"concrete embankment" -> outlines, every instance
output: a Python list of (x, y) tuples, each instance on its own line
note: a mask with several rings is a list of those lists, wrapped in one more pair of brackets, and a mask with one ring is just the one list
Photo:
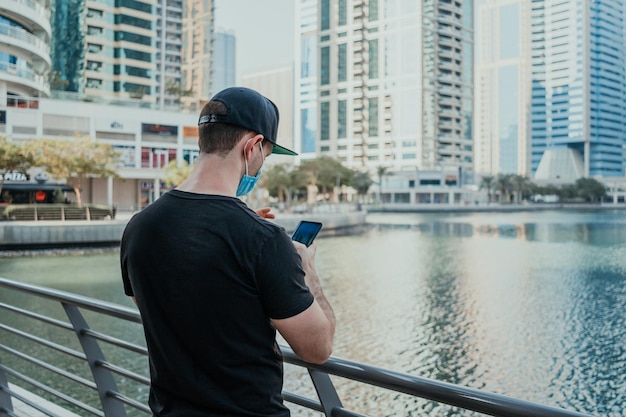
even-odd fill
[[(0, 250), (40, 249), (85, 246), (113, 246), (119, 243), (124, 229), (131, 216), (130, 214), (121, 213), (116, 220), (89, 221), (38, 221), (26, 222), (6, 221), (0, 222)], [(366, 211), (353, 212), (337, 212), (306, 214), (288, 214), (276, 213), (277, 218), (272, 221), (282, 226), (290, 233), (296, 226), (299, 221), (304, 219), (323, 222), (322, 235), (348, 228), (365, 225)]]
[(626, 204), (622, 203), (618, 204), (605, 203), (601, 204), (544, 203), (540, 204), (511, 204), (467, 205), (429, 204), (384, 203), (386, 204), (371, 205), (367, 206), (367, 211), (371, 213), (430, 213), (434, 212), (447, 213), (497, 212), (519, 212), (538, 211), (561, 210), (626, 210)]

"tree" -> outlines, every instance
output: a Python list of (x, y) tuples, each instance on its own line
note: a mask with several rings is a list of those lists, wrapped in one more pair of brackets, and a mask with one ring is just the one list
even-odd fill
[(192, 89), (187, 90), (183, 88), (180, 82), (173, 79), (166, 80), (165, 88), (165, 92), (169, 95), (177, 96), (178, 98), (187, 96), (191, 96), (193, 93)]
[(521, 203), (524, 193), (528, 193), (531, 187), (531, 182), (526, 176), (514, 174), (510, 176), (510, 181), (515, 191), (515, 203)]
[(353, 175), (351, 183), (349, 185), (353, 187), (357, 191), (357, 195), (362, 196), (367, 194), (370, 187), (374, 182), (370, 177), (369, 173), (365, 171), (366, 172), (357, 172)]
[(181, 184), (184, 180), (188, 178), (191, 173), (193, 169), (193, 165), (188, 163), (186, 160), (183, 160), (179, 166), (178, 160), (171, 160), (163, 169), (164, 173), (163, 178), (163, 182), (171, 187), (175, 187)]
[(495, 180), (495, 184), (496, 188), (500, 191), (500, 203), (505, 202), (509, 202), (509, 195), (513, 188), (512, 179), (512, 174), (498, 174)]
[(337, 160), (326, 156), (303, 162), (298, 169), (307, 180), (307, 184), (315, 185), (325, 198), (329, 190), (344, 184), (348, 184), (354, 172), (344, 166)]
[(290, 208), (291, 196), (291, 189), (294, 183), (293, 178), (287, 164), (278, 164), (270, 167), (268, 171), (262, 175), (261, 185), (268, 189), (270, 196), (278, 198), (279, 202), (284, 203), (286, 208)]
[(117, 173), (113, 168), (119, 160), (119, 153), (113, 149), (112, 145), (98, 142), (87, 137), (80, 137), (68, 140), (42, 139), (30, 142), (30, 146), (38, 161), (38, 165), (43, 167), (52, 176), (59, 179), (65, 179), (74, 188), (78, 205), (82, 205), (81, 192), (82, 180), (89, 176), (106, 177), (118, 177)]
[(491, 203), (491, 196), (492, 196), (491, 192), (495, 185), (495, 177), (488, 175), (487, 176), (483, 176), (481, 179), (480, 185), (480, 189), (487, 189), (488, 203)]
[(601, 201), (602, 198), (606, 196), (606, 188), (603, 184), (596, 180), (592, 178), (581, 178), (576, 181), (575, 185), (578, 190), (578, 195), (593, 203), (597, 201)]
[(0, 191), (1, 193), (7, 172), (18, 172), (26, 175), (28, 169), (35, 165), (36, 165), (36, 158), (29, 148), (22, 143), (16, 143), (7, 141), (5, 137), (0, 137), (0, 174), (3, 176), (0, 179)]

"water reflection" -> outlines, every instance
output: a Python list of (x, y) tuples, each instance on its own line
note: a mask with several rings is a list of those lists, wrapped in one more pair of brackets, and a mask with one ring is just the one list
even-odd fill
[[(484, 214), (436, 214), (368, 215), (374, 227), (364, 234), (323, 238), (318, 241), (318, 271), (338, 318), (335, 355), (351, 360), (482, 389), (601, 416), (622, 417), (626, 404), (626, 232), (626, 212), (605, 211), (596, 213), (560, 212)], [(132, 306), (123, 294), (116, 253), (93, 255), (12, 259), (0, 259), (0, 276), (41, 284)], [(365, 415), (475, 415), (436, 404), (333, 378), (344, 404)], [(312, 395), (315, 391), (300, 370), (287, 368), (287, 388)], [(126, 331), (140, 339), (141, 333), (136, 329)]]

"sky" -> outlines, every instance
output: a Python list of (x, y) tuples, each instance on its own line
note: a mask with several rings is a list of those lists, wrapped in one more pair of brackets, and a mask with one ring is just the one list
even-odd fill
[(265, 70), (293, 62), (294, 39), (295, 31), (294, 18), (295, 0), (215, 0), (215, 27), (218, 32), (222, 30), (236, 34), (236, 62), (237, 82), (239, 82), (242, 74)]

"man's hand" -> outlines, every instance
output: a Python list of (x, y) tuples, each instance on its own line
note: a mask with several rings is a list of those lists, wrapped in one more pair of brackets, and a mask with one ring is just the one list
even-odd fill
[(305, 311), (291, 318), (279, 320), (274, 319), (271, 321), (299, 357), (308, 362), (320, 364), (325, 362), (332, 353), (333, 340), (335, 329), (335, 315), (322, 290), (315, 268), (315, 259), (316, 247), (315, 243), (308, 247), (296, 241), (292, 241), (302, 260), (302, 266), (305, 273), (305, 283), (309, 288), (315, 299), (314, 303)]
[(275, 215), (272, 213), (271, 212), (271, 208), (269, 207), (266, 207), (255, 210), (255, 212), (261, 217), (267, 219), (275, 219)]

